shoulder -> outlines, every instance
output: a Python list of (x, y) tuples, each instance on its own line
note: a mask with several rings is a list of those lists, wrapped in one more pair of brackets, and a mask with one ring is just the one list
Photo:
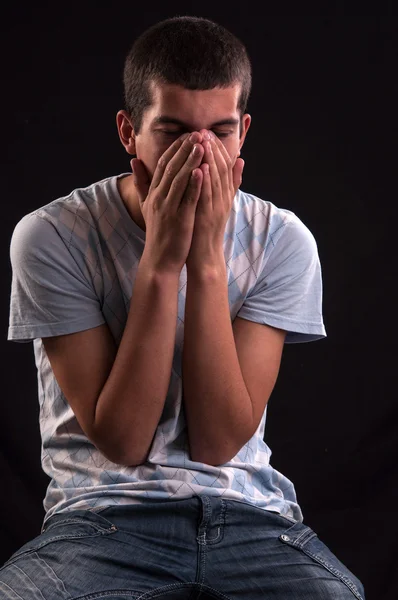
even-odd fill
[(50, 239), (73, 243), (72, 239), (80, 245), (81, 241), (86, 241), (90, 234), (100, 227), (99, 223), (110, 202), (109, 182), (112, 178), (103, 179), (86, 187), (76, 188), (67, 195), (59, 197), (23, 216), (15, 226), (12, 237), (12, 245), (37, 246), (44, 246)]
[(277, 246), (280, 248), (287, 246), (293, 249), (306, 248), (311, 252), (317, 251), (317, 246), (315, 238), (313, 234), (300, 218), (292, 211), (288, 209), (279, 207), (272, 202), (258, 197), (252, 194), (239, 190), (236, 200), (236, 205), (237, 219), (239, 223), (238, 230), (242, 230), (244, 223), (250, 224), (256, 236), (263, 237), (263, 242), (266, 249), (266, 254), (270, 253)]

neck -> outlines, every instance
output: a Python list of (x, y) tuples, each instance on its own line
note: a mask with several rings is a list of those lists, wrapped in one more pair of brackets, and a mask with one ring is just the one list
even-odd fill
[(146, 228), (145, 221), (142, 215), (137, 192), (133, 182), (133, 176), (131, 175), (117, 180), (117, 185), (120, 196), (131, 218), (142, 231), (146, 233)]

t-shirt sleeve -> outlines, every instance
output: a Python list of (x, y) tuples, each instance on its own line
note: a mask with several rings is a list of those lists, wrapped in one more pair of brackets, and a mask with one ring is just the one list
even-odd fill
[(241, 318), (283, 329), (287, 332), (285, 343), (296, 343), (314, 341), (326, 337), (322, 313), (322, 274), (316, 241), (311, 232), (294, 213), (284, 227), (281, 234), (266, 260), (259, 278), (237, 314)]
[(99, 299), (90, 283), (83, 274), (82, 270), (69, 250), (65, 241), (51, 222), (35, 213), (31, 213), (22, 218), (16, 226), (12, 235), (10, 247), (10, 257), (12, 269), (12, 276), (8, 340), (26, 342), (39, 338), (73, 333), (99, 326), (105, 322)]

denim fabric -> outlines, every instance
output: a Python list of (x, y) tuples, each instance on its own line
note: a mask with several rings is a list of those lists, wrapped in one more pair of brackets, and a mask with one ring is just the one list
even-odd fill
[(181, 500), (94, 508), (89, 510), (75, 510), (53, 515), (43, 526), (41, 534), (16, 551), (0, 570), (0, 600), (87, 600), (102, 599), (113, 600), (165, 598), (176, 600), (216, 598), (227, 600), (316, 600), (364, 600), (363, 584), (337, 558), (308, 526), (275, 513), (236, 501), (203, 495)]

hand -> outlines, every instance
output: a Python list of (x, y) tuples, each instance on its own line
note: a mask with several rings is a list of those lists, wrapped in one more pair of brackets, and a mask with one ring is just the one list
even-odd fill
[[(201, 272), (208, 267), (219, 266), (221, 258), (225, 265), (223, 252), (225, 227), (229, 217), (235, 195), (242, 182), (242, 176), (244, 165), (244, 160), (239, 158), (233, 163), (225, 147), (219, 139), (211, 131), (212, 141), (203, 141), (202, 145), (206, 151), (203, 157), (204, 162), (200, 167), (203, 173), (202, 184), (199, 199), (196, 207), (195, 220), (192, 241), (186, 262), (187, 272)], [(209, 174), (205, 173), (209, 167)]]
[[(195, 212), (201, 188), (202, 173), (198, 168), (202, 160), (203, 149), (200, 143), (196, 143), (198, 153), (192, 154), (194, 143), (201, 140), (200, 134), (194, 132), (195, 139), (193, 144), (188, 138), (189, 134), (185, 134), (176, 140), (164, 153), (159, 160), (151, 182), (143, 162), (135, 158), (131, 162), (134, 173), (134, 181), (142, 214), (146, 225), (146, 240), (143, 254), (155, 270), (179, 275), (185, 263), (191, 243), (195, 217)], [(191, 177), (193, 171), (197, 172), (198, 178)]]

